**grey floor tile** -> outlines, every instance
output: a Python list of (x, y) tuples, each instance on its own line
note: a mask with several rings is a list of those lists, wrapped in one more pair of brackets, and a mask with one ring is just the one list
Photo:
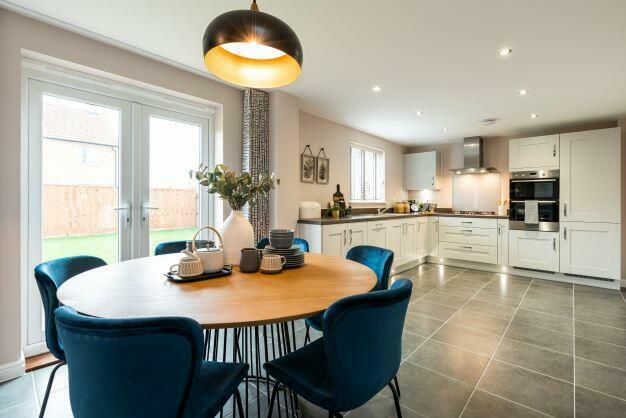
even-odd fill
[(505, 334), (508, 338), (567, 354), (572, 354), (573, 350), (573, 335), (562, 333), (517, 322), (512, 322)]
[(479, 300), (517, 307), (522, 299), (522, 295), (518, 295), (514, 296), (510, 295), (504, 295), (500, 293), (496, 292), (492, 292), (488, 290), (484, 289), (477, 294), (472, 298)]
[(504, 417), (511, 418), (519, 418), (526, 417), (530, 418), (539, 417), (546, 417), (547, 415), (499, 397), (480, 390), (476, 390), (470, 399), (468, 404), (461, 417), (470, 418), (500, 418)]
[(37, 399), (33, 379), (31, 374), (26, 374), (26, 375), (1, 383), (0, 384), (0, 409), (4, 409), (16, 405), (23, 403), (28, 403), (37, 402)]
[(457, 276), (458, 279), (464, 280), (468, 280), (477, 282), (485, 284), (489, 282), (493, 279), (495, 275), (494, 273), (480, 272), (476, 272), (464, 271)]
[(546, 376), (493, 360), (489, 365), (480, 383), (479, 388), (513, 401), (556, 417), (572, 417), (574, 402), (574, 385)]
[(469, 299), (469, 297), (466, 297), (444, 293), (437, 290), (425, 296), (422, 300), (435, 303), (442, 305), (448, 306), (457, 309), (464, 305)]
[(512, 318), (515, 311), (515, 307), (489, 302), (472, 299), (465, 305), (464, 309), (497, 317), (508, 321)]
[(408, 332), (404, 332), (402, 336), (402, 360), (405, 360), (410, 354), (414, 352), (416, 348), (426, 340), (426, 337), (425, 337)]
[(434, 340), (430, 340), (425, 343), (413, 354), (408, 359), (408, 361), (461, 381), (471, 386), (475, 386), (489, 360), (488, 357), (472, 353)]
[(574, 368), (574, 361), (573, 356), (559, 353), (523, 343), (518, 341), (512, 340), (505, 337), (502, 341), (495, 354), (494, 358), (502, 361), (511, 364), (566, 381), (573, 382)]
[(624, 370), (596, 363), (580, 358), (576, 358), (575, 362), (576, 384), (587, 388), (618, 397), (626, 401), (626, 370)]
[(587, 311), (576, 305), (575, 306), (575, 318), (582, 321), (594, 323), (601, 325), (609, 326), (622, 329), (626, 329), (626, 316), (620, 316), (608, 314), (603, 312), (593, 311)]
[(415, 302), (409, 305), (408, 310), (409, 312), (414, 313), (425, 315), (444, 321), (448, 320), (457, 310), (457, 308), (426, 301), (422, 299)]
[(485, 356), (492, 356), (501, 337), (479, 331), (470, 329), (448, 323), (445, 325), (431, 337), (432, 339), (465, 349), (477, 354)]
[(549, 304), (557, 304), (569, 308), (573, 307), (574, 303), (573, 297), (571, 294), (567, 295), (553, 294), (547, 293), (542, 289), (532, 289), (532, 285), (530, 290), (525, 294), (524, 299), (532, 300), (540, 303)]
[[(32, 374), (39, 399), (43, 399), (51, 371), (56, 366), (50, 366), (36, 370)], [(59, 367), (56, 373), (51, 391), (56, 391), (68, 387), (68, 370), (66, 365)]]
[(69, 396), (69, 392), (66, 388), (52, 393), (50, 395), (47, 407), (46, 406), (45, 418), (73, 418)]
[(516, 313), (513, 322), (520, 322), (561, 332), (573, 334), (573, 321), (572, 319), (530, 310), (520, 308)]
[(519, 308), (534, 311), (542, 312), (565, 317), (568, 318), (572, 318), (573, 314), (573, 310), (572, 306), (564, 306), (553, 303), (549, 301), (547, 303), (535, 300), (524, 298), (520, 304)]
[(428, 290), (420, 288), (414, 286), (412, 290), (411, 298), (411, 302), (421, 298), (426, 295), (430, 293), (433, 289)]
[(617, 328), (603, 326), (601, 325), (578, 321), (575, 321), (575, 335), (587, 338), (594, 339), (610, 343), (621, 345), (626, 347), (626, 330)]
[(549, 292), (553, 294), (571, 295), (573, 291), (573, 284), (569, 283), (559, 282), (550, 280), (536, 279), (532, 281), (531, 288), (534, 289), (540, 290), (544, 292)]
[[(347, 415), (348, 417), (361, 418), (370, 418), (374, 417), (387, 418), (396, 418), (397, 416), (394, 401), (393, 402), (391, 393), (389, 390), (388, 398), (378, 395), (364, 405), (354, 410), (350, 411)], [(414, 418), (421, 416), (416, 413), (406, 408), (401, 406), (402, 416)], [(328, 417), (324, 414), (324, 418)]]
[(5, 409), (0, 409), (0, 418), (34, 418), (38, 416), (39, 412), (39, 408), (38, 403), (34, 402), (27, 402), (11, 406)]
[(576, 336), (575, 338), (576, 346), (575, 352), (577, 357), (579, 357), (616, 367), (626, 370), (626, 347)]
[(401, 404), (422, 415), (430, 417), (458, 417), (472, 391), (472, 387), (411, 363), (404, 362), (398, 375), (402, 393)]
[(577, 386), (576, 389), (576, 416), (580, 418), (596, 418), (600, 417), (609, 418), (622, 418), (626, 416), (626, 401)]
[(409, 312), (407, 312), (404, 327), (405, 331), (409, 331), (425, 337), (428, 337), (444, 324), (444, 322), (434, 318)]
[(474, 329), (498, 336), (502, 335), (508, 325), (508, 321), (495, 317), (467, 310), (460, 310), (447, 322), (469, 328)]
[(456, 280), (452, 280), (452, 281), (441, 286), (436, 290), (444, 293), (456, 295), (464, 297), (472, 297), (480, 289), (480, 285), (477, 287), (463, 285), (465, 284), (461, 282), (456, 282)]

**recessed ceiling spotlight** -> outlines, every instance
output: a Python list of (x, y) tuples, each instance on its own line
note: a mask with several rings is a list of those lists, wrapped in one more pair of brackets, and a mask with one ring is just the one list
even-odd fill
[(529, 115), (530, 119), (535, 119), (539, 116), (538, 115), (537, 113), (533, 113)]
[(445, 132), (448, 132), (449, 130), (449, 128), (445, 127), (447, 128), (443, 128), (444, 133)]
[(414, 115), (418, 116), (422, 116), (423, 112), (422, 114), (422, 111), (418, 111), (420, 110), (416, 111), (415, 110)]
[(518, 92), (520, 96), (524, 96), (528, 94), (528, 91), (526, 89), (522, 89), (518, 91)]
[(501, 48), (499, 51), (499, 55), (503, 57), (505, 57), (511, 55), (512, 51), (512, 49), (510, 48)]
[(375, 92), (380, 92), (382, 89), (382, 87), (378, 85), (376, 85), (372, 87), (372, 91)]

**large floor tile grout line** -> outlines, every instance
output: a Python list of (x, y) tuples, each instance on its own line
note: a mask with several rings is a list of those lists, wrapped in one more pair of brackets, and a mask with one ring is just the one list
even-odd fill
[(511, 363), (497, 358), (492, 359), (497, 362), (506, 364), (515, 368), (521, 369), (529, 372), (547, 377), (551, 379), (557, 380), (562, 382), (573, 386), (575, 384), (571, 381), (568, 381), (561, 378), (559, 378), (534, 370), (525, 367), (520, 365)]
[(583, 385), (578, 384), (574, 386), (577, 387), (579, 387), (596, 393), (610, 397), (623, 402), (626, 402), (626, 399), (619, 397), (618, 396), (603, 392), (596, 389), (593, 389)]
[[(600, 324), (595, 322), (581, 320), (574, 317), (574, 320), (578, 322), (581, 322), (589, 324), (596, 326), (614, 329), (622, 331), (626, 331), (626, 329), (625, 328), (621, 328), (609, 325)], [(626, 321), (626, 317), (623, 317), (625, 321)]]
[(443, 373), (430, 368), (425, 366), (421, 364), (415, 363), (409, 360), (405, 361), (415, 366), (429, 371), (444, 377), (448, 379), (453, 380), (464, 385), (465, 386), (472, 387), (473, 389), (473, 386), (469, 384), (468, 383), (451, 376), (449, 376)]
[(573, 339), (572, 343), (573, 353), (573, 381), (574, 385), (573, 396), (573, 414), (574, 418), (576, 417), (576, 346), (575, 325), (576, 321), (575, 316), (575, 286), (572, 286), (572, 309), (573, 313), (572, 324), (572, 331)]
[(478, 391), (484, 392), (490, 395), (504, 400), (513, 403), (526, 409), (528, 409), (541, 414), (547, 417), (554, 417), (554, 416), (541, 411), (535, 409), (531, 407), (509, 399), (497, 394), (491, 392), (483, 388), (479, 388)]
[[(473, 299), (469, 298), (467, 302), (460, 307), (440, 326), (433, 332), (417, 347), (407, 356), (407, 359), (423, 346), (428, 340), (443, 327), (465, 306)], [(494, 277), (487, 282), (479, 289), (475, 293), (472, 297), (476, 294), (483, 288), (487, 285), (495, 278), (495, 274)], [(406, 361), (405, 359), (402, 363)], [(462, 272), (458, 273), (461, 274)]]
[[(600, 340), (588, 337), (582, 336), (575, 336), (575, 338), (579, 338), (597, 342), (600, 342), (605, 344), (622, 348), (626, 348), (626, 346), (619, 344), (602, 340)], [(626, 331), (626, 330), (624, 330), (619, 328), (615, 328), (621, 331)]]
[(540, 329), (554, 332), (571, 336), (574, 336), (573, 331), (570, 333), (562, 331), (560, 331), (550, 328), (543, 327), (538, 325), (532, 324), (519, 319), (515, 320), (515, 324), (520, 324), (520, 323), (531, 327)]
[(567, 353), (550, 348), (549, 348), (535, 344), (534, 344), (516, 339), (509, 336), (504, 337), (508, 339), (516, 342), (545, 350), (563, 355), (574, 357), (571, 353)]
[(478, 387), (485, 374), (502, 342), (520, 306), (523, 301), (526, 294), (531, 287), (534, 279), (530, 281), (530, 282), (523, 297), (512, 316), (507, 325), (507, 328), (505, 329), (503, 334), (500, 338), (490, 358), (484, 368), (472, 392), (466, 402), (459, 416), (463, 414), (467, 407), (471, 399)]

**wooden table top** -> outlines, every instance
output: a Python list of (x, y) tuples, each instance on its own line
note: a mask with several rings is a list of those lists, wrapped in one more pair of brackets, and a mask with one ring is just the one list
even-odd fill
[(62, 304), (69, 306), (86, 315), (113, 319), (164, 316), (180, 316), (193, 318), (205, 328), (225, 328), (266, 324), (302, 318), (324, 311), (334, 302), (345, 297), (370, 291), (376, 285), (376, 275), (371, 269), (359, 263), (333, 256), (311, 253), (305, 253), (306, 266), (295, 269), (285, 270), (277, 274), (241, 273), (236, 265), (230, 276), (191, 283), (172, 283), (163, 274), (181, 258), (182, 254), (172, 254), (135, 259), (102, 267), (82, 273), (66, 281), (59, 289), (57, 295)]

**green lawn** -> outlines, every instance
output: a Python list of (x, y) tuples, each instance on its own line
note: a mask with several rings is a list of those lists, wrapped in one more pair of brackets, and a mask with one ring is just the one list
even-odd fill
[[(101, 234), (94, 235), (71, 237), (65, 237), (45, 238), (43, 241), (43, 257), (44, 261), (64, 257), (78, 255), (90, 255), (99, 257), (110, 264), (118, 261), (118, 249), (117, 234)], [(192, 238), (196, 228), (184, 228), (150, 232), (150, 254), (154, 254), (154, 249), (158, 243), (169, 241), (184, 240)]]

